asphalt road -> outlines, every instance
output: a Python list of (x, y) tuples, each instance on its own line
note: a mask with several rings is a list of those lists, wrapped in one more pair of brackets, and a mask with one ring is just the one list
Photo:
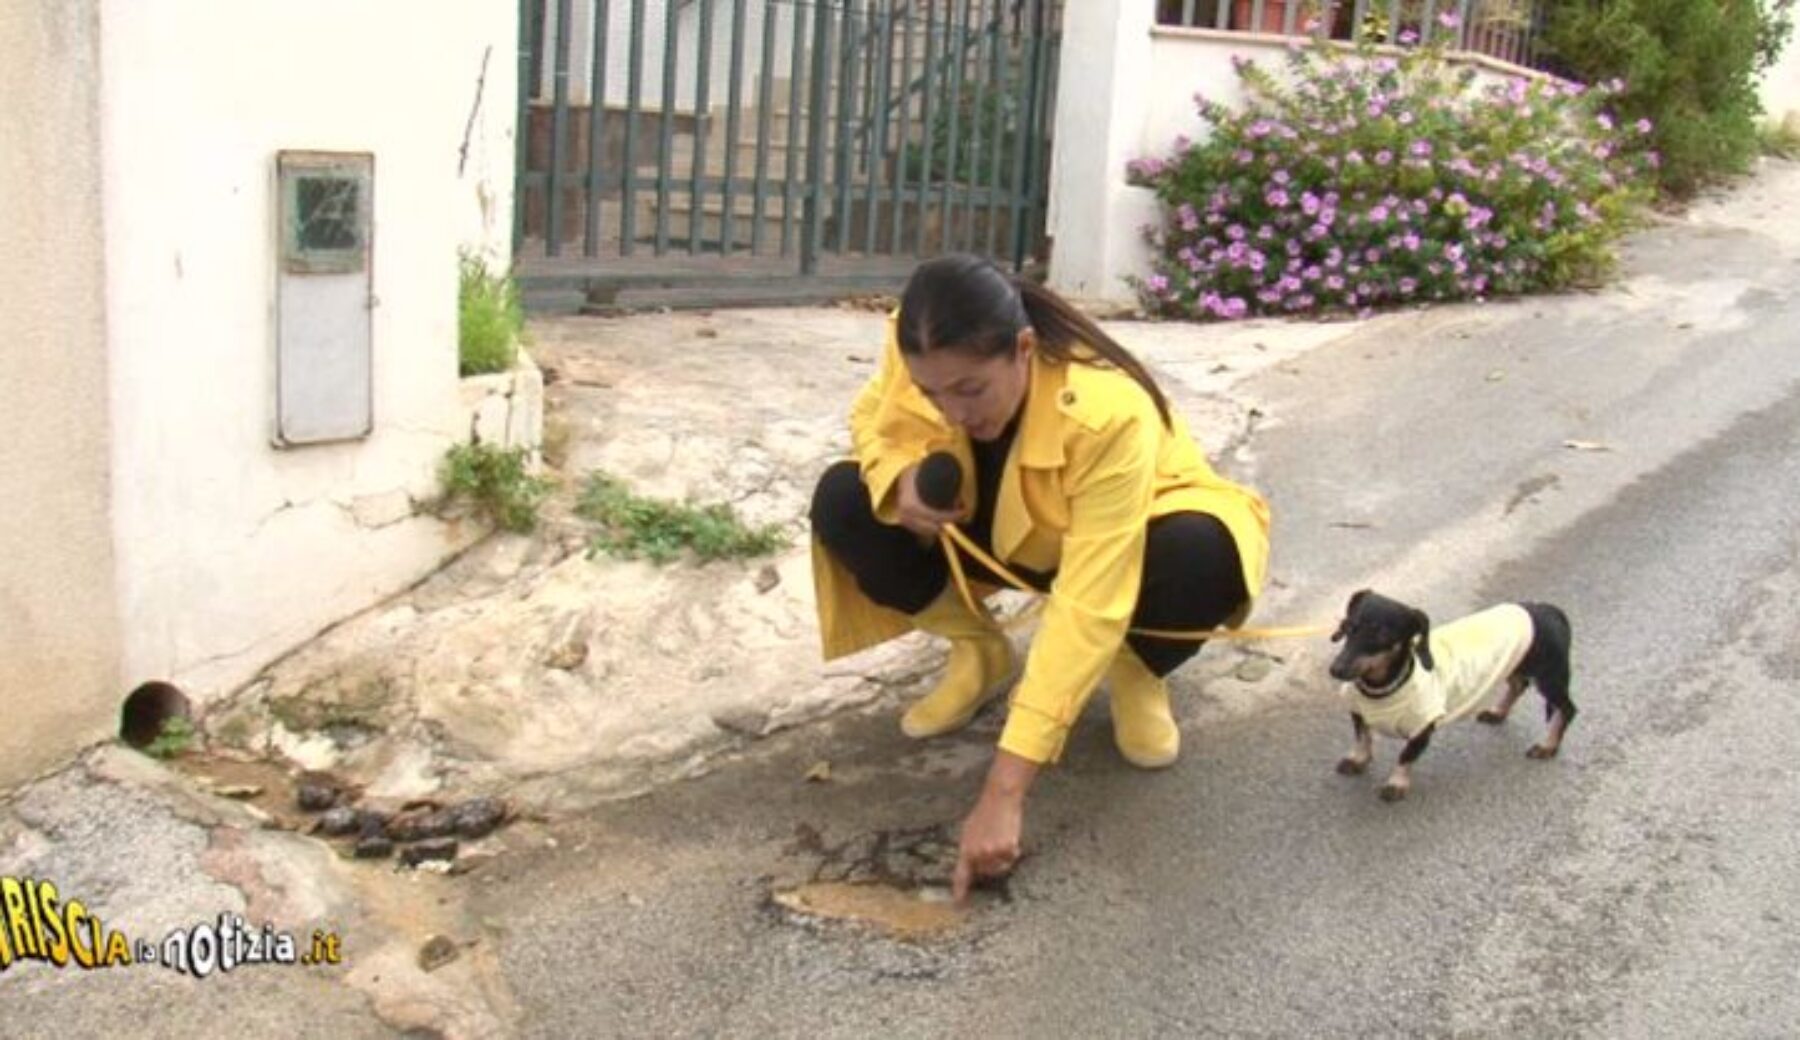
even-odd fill
[[(1276, 578), (1266, 613), (1326, 611), (1365, 583), (1424, 607), (1440, 620), (1503, 598), (1557, 601), (1574, 618), (1578, 719), (1558, 761), (1538, 763), (1523, 754), (1543, 728), (1534, 695), (1502, 730), (1463, 724), (1440, 733), (1400, 805), (1375, 797), (1396, 747), (1380, 746), (1370, 776), (1344, 779), (1331, 769), (1350, 737), (1323, 671), (1324, 645), (1287, 649), (1251, 712), (1187, 728), (1184, 760), (1165, 774), (1134, 773), (1111, 750), (1102, 704), (1091, 709), (1064, 765), (1038, 784), (1028, 815), (1029, 854), (1003, 895), (986, 896), (968, 928), (949, 940), (916, 946), (797, 922), (768, 906), (771, 883), (808, 876), (824, 846), (957, 820), (977, 787), (998, 720), (928, 746), (906, 744), (889, 709), (774, 738), (711, 776), (559, 825), (559, 845), (482, 877), (475, 905), (489, 924), (524, 1036), (1409, 1035), (1771, 1036), (1794, 1033), (1800, 1015), (1800, 669), (1800, 319), (1792, 212), (1750, 198), (1740, 209), (1642, 235), (1630, 252), (1624, 288), (1604, 294), (1440, 311), (1345, 339), (1241, 387), (1269, 418), (1224, 466), (1265, 490), (1276, 508)], [(1215, 676), (1191, 665), (1176, 684), (1186, 718), (1199, 718)], [(800, 779), (820, 759), (834, 764), (830, 783)]]

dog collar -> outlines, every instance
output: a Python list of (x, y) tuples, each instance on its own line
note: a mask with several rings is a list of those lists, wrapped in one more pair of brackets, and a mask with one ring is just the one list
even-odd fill
[(1357, 689), (1363, 696), (1373, 699), (1378, 699), (1391, 695), (1410, 679), (1414, 668), (1414, 656), (1409, 652), (1402, 667), (1395, 676), (1384, 685), (1379, 687), (1371, 687), (1359, 678), (1355, 682)]

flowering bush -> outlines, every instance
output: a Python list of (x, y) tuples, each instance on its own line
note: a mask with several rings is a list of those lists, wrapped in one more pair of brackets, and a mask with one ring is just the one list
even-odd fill
[(1482, 89), (1471, 70), (1449, 68), (1438, 45), (1381, 52), (1368, 43), (1353, 50), (1322, 42), (1289, 48), (1287, 83), (1249, 61), (1236, 62), (1248, 99), (1237, 111), (1197, 96), (1198, 112), (1213, 131), (1201, 145), (1178, 139), (1172, 158), (1135, 160), (1127, 172), (1134, 183), (1154, 187), (1165, 209), (1164, 227), (1146, 229), (1158, 253), (1153, 274), (1136, 286), (1149, 310), (1172, 315), (1225, 318), (1379, 307), (1419, 301), (1483, 297), (1557, 288), (1602, 275), (1612, 262), (1611, 244), (1646, 194), (1640, 184), (1657, 159), (1639, 144), (1651, 130), (1648, 122), (1620, 125), (1608, 110), (1622, 84), (1590, 89), (1560, 82), (1517, 79)]

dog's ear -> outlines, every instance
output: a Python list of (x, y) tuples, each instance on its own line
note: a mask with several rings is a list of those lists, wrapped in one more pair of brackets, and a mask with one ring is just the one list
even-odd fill
[(1417, 655), (1423, 668), (1428, 671), (1434, 670), (1434, 662), (1429, 645), (1430, 627), (1430, 621), (1428, 615), (1424, 612), (1415, 608), (1411, 610), (1411, 617), (1417, 629)]
[(1362, 600), (1370, 593), (1370, 589), (1362, 589), (1354, 593), (1347, 602), (1345, 609), (1345, 615), (1331, 636), (1330, 641), (1335, 643), (1341, 641), (1347, 634), (1351, 619), (1355, 614)]

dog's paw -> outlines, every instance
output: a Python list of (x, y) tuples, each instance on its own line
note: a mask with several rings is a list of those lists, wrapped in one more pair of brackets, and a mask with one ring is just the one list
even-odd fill
[(1547, 760), (1556, 757), (1559, 751), (1558, 747), (1539, 744), (1528, 749), (1526, 753), (1527, 757), (1536, 760)]
[(1368, 764), (1368, 760), (1360, 760), (1350, 757), (1345, 757), (1336, 762), (1336, 771), (1339, 775), (1350, 776), (1364, 773)]
[(1380, 789), (1379, 796), (1384, 802), (1397, 802), (1407, 797), (1409, 790), (1409, 786), (1392, 783), (1387, 783)]
[(1493, 725), (1498, 725), (1506, 722), (1506, 716), (1490, 709), (1479, 712), (1476, 717), (1477, 721), (1484, 724)]

